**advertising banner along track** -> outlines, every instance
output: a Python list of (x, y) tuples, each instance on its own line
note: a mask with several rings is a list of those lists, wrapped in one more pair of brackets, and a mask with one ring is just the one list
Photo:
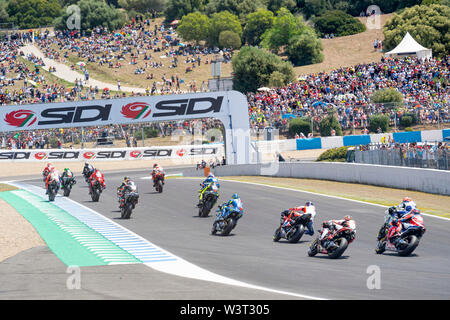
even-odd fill
[[(116, 124), (133, 124), (158, 121), (168, 121), (188, 119), (211, 118), (219, 119), (223, 123), (225, 131), (225, 151), (228, 164), (248, 163), (250, 159), (250, 131), (247, 99), (242, 93), (235, 91), (225, 91), (223, 92), (191, 93), (192, 94), (151, 96), (131, 97), (116, 99), (93, 100), (57, 103), (25, 105), (11, 105), (0, 108), (0, 132), (78, 127), (102, 126)], [(29, 155), (25, 153), (23, 157)]]
[(87, 161), (96, 160), (94, 161), (123, 160), (168, 159), (172, 160), (197, 159), (199, 160), (204, 159), (216, 158), (220, 160), (224, 154), (224, 148), (223, 144), (212, 144), (210, 145), (185, 145), (162, 147), (123, 148), (67, 149), (27, 149), (5, 150), (0, 150), (0, 162), (12, 162), (47, 161), (51, 162), (56, 161)]

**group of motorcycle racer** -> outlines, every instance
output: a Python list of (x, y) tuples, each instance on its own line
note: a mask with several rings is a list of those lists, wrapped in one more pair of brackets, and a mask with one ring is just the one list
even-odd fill
[[(410, 197), (405, 197), (399, 205), (388, 208), (387, 213), (389, 216), (388, 222), (383, 226), (387, 231), (385, 236), (387, 240), (395, 246), (405, 244), (405, 240), (400, 235), (402, 231), (402, 223), (412, 218), (411, 217), (420, 213), (414, 201)], [(332, 249), (337, 246), (332, 239), (333, 234), (343, 228), (350, 228), (356, 232), (356, 222), (350, 215), (346, 215), (343, 219), (334, 219), (323, 221), (322, 226), (317, 239), (322, 247), (328, 250)], [(306, 235), (313, 236), (315, 232), (313, 226), (313, 222), (316, 215), (316, 207), (311, 201), (307, 201), (304, 205), (293, 207), (285, 210), (281, 212), (282, 221), (288, 220), (294, 224), (306, 217), (304, 225)], [(233, 213), (234, 221), (235, 225), (244, 214), (244, 208), (243, 203), (238, 193), (233, 193), (231, 199), (219, 206), (216, 222), (214, 228), (220, 229), (229, 215)], [(53, 181), (57, 181), (57, 192), (60, 188), (62, 179), (66, 177), (70, 179), (75, 177), (69, 168), (65, 168), (61, 176), (56, 168), (49, 162), (43, 171), (43, 177), (47, 191), (50, 183)], [(123, 206), (125, 193), (132, 191), (137, 192), (136, 184), (129, 176), (125, 176), (121, 185), (117, 188), (117, 192), (119, 207)], [(218, 190), (220, 187), (220, 183), (213, 173), (209, 173), (204, 181), (200, 182), (199, 201), (196, 207), (200, 207), (203, 193), (207, 190), (212, 189)], [(102, 173), (87, 161), (82, 171), (87, 183), (91, 183), (99, 177), (103, 177)], [(156, 183), (155, 177), (158, 175), (162, 176), (162, 181), (164, 184), (165, 173), (162, 167), (155, 163), (151, 173), (154, 188)]]

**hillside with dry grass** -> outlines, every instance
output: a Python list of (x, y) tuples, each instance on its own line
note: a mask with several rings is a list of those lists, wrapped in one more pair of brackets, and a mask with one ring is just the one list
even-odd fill
[[(304, 75), (321, 72), (327, 72), (342, 67), (348, 67), (359, 64), (379, 61), (382, 57), (384, 53), (374, 50), (373, 45), (375, 39), (384, 40), (382, 28), (387, 21), (392, 18), (392, 14), (380, 15), (380, 28), (374, 29), (368, 29), (364, 32), (353, 35), (334, 38), (335, 39), (322, 39), (323, 47), (324, 61), (321, 63), (297, 67), (294, 68), (296, 75)], [(367, 25), (367, 17), (357, 17), (363, 24)]]

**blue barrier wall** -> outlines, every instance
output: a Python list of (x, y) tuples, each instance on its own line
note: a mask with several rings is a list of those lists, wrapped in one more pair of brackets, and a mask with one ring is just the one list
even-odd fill
[[(296, 139), (297, 150), (320, 149), (324, 148), (348, 146), (365, 145), (371, 143), (379, 143), (379, 140), (376, 140), (374, 135), (352, 135), (342, 137), (342, 142), (336, 137), (313, 138), (307, 139)], [(407, 143), (427, 141), (441, 141), (447, 137), (450, 138), (450, 129), (444, 129), (442, 132), (442, 137), (436, 137), (436, 133), (440, 130), (418, 131), (391, 133), (393, 140), (397, 143)]]
[(421, 135), (421, 131), (414, 131), (410, 132), (401, 132), (393, 133), (393, 138), (396, 143), (404, 143), (421, 142), (422, 140)]
[(349, 136), (344, 136), (343, 139), (343, 145), (346, 146), (365, 145), (370, 143), (371, 142), (371, 138), (370, 135), (353, 135)]
[(322, 147), (321, 138), (307, 138), (305, 139), (298, 139), (296, 140), (297, 146), (297, 150), (319, 149), (323, 148)]

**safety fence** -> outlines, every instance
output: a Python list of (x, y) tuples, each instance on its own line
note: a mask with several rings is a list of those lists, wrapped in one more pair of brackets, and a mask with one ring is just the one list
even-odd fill
[(410, 148), (403, 146), (399, 147), (401, 148), (385, 149), (359, 150), (355, 150), (355, 162), (359, 163), (394, 166), (400, 166), (446, 170), (450, 170), (450, 151), (446, 149), (436, 148), (436, 146), (432, 147)]

